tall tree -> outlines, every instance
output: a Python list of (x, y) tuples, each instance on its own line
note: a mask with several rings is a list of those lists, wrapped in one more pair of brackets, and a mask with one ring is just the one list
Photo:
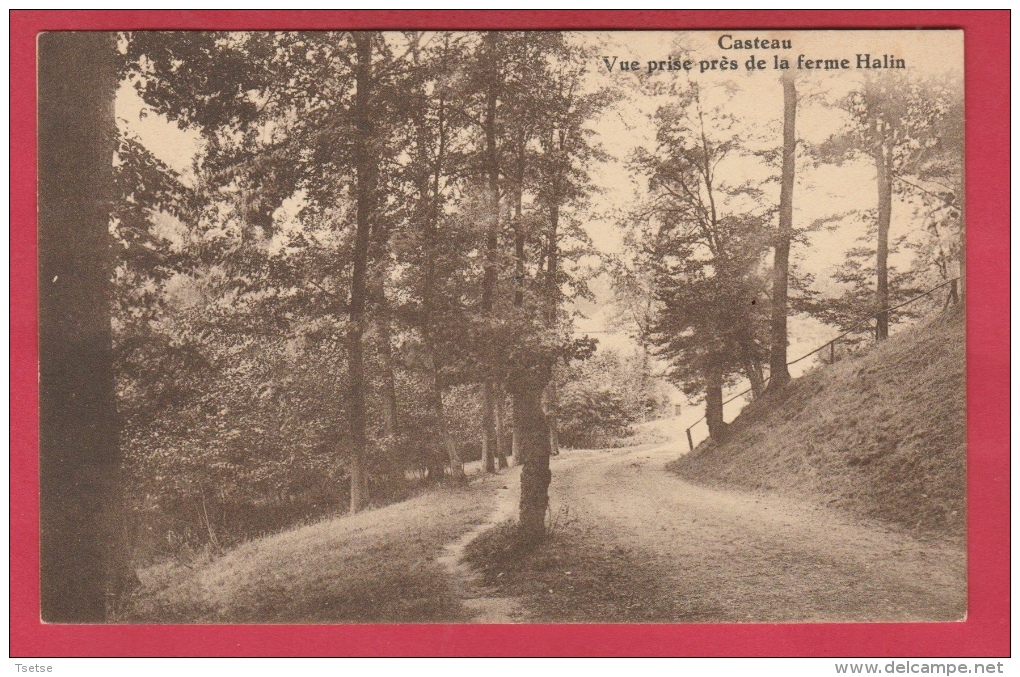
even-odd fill
[[(535, 249), (536, 219), (540, 218), (533, 207), (526, 213), (524, 206), (525, 195), (541, 181), (536, 172), (539, 161), (539, 149), (534, 147), (534, 142), (541, 132), (544, 97), (546, 93), (542, 89), (546, 82), (542, 65), (551, 46), (559, 41), (560, 36), (551, 34), (538, 39), (534, 35), (510, 33), (506, 42), (507, 56), (512, 59), (513, 67), (509, 69), (504, 85), (506, 93), (504, 107), (505, 129), (504, 157), (506, 190), (513, 213), (508, 219), (513, 238), (512, 301), (516, 313), (523, 313), (529, 291), (528, 278), (529, 267), (539, 254)], [(521, 434), (511, 416), (512, 442), (512, 455), (516, 465), (521, 465), (520, 442)]]
[[(567, 179), (564, 164), (571, 134), (578, 130), (553, 125), (543, 137), (542, 141), (547, 158), (547, 177), (549, 181), (541, 197), (548, 212), (547, 250), (545, 255), (546, 267), (544, 272), (545, 302), (546, 306), (545, 319), (551, 328), (558, 322), (561, 303), (559, 249), (560, 208)], [(559, 452), (558, 419), (558, 397), (554, 366), (545, 394), (545, 409), (549, 435), (550, 454), (557, 456)], [(567, 111), (572, 105), (573, 87), (577, 86), (575, 80), (568, 85), (568, 90), (564, 95)], [(562, 108), (558, 122), (565, 123)]]
[[(606, 158), (601, 149), (592, 142), (588, 123), (600, 114), (616, 98), (617, 93), (605, 87), (583, 93), (585, 70), (582, 64), (592, 55), (567, 43), (556, 45), (555, 58), (544, 76), (540, 96), (542, 115), (535, 123), (542, 154), (535, 162), (538, 185), (536, 198), (546, 222), (542, 238), (545, 247), (540, 256), (546, 266), (542, 276), (541, 294), (544, 305), (544, 320), (552, 331), (563, 321), (562, 312), (564, 298), (563, 285), (571, 280), (563, 269), (562, 240), (576, 236), (577, 224), (570, 219), (585, 203), (593, 189), (586, 171), (591, 161)], [(551, 454), (558, 454), (558, 390), (555, 365), (545, 395), (547, 420), (549, 425)]]
[(873, 301), (870, 311), (876, 317), (875, 334), (879, 341), (888, 337), (890, 318), (886, 310), (890, 305), (890, 234), (893, 212), (893, 196), (899, 189), (897, 184), (909, 185), (926, 164), (937, 156), (941, 143), (940, 135), (950, 102), (944, 95), (946, 89), (937, 83), (918, 80), (899, 73), (865, 74), (859, 87), (842, 100), (841, 105), (850, 114), (850, 125), (841, 133), (833, 136), (815, 150), (820, 160), (840, 163), (864, 156), (875, 166), (877, 202), (873, 215), (875, 234), (875, 283)]
[[(500, 32), (489, 31), (482, 38), (482, 56), (485, 79), (484, 89), (485, 99), (483, 130), (484, 136), (484, 166), (486, 198), (484, 264), (484, 276), (481, 304), (482, 314), (492, 322), (496, 300), (500, 261), (499, 242), (501, 201), (500, 196), (500, 164), (498, 118), (499, 102), (502, 92), (501, 45), (503, 38)], [(498, 433), (495, 422), (496, 375), (492, 373), (492, 365), (486, 365), (481, 387), (483, 404), (482, 425), (482, 444), (483, 464), (486, 472), (496, 472), (495, 457)]]
[[(523, 359), (514, 359), (511, 379), (515, 417), (522, 438), (521, 455), (523, 460), (520, 523), (523, 534), (530, 537), (544, 531), (544, 516), (548, 503), (549, 455), (558, 452), (558, 400), (554, 376), (556, 366), (567, 360), (590, 354), (588, 346), (567, 340), (568, 327), (562, 314), (565, 286), (571, 285), (573, 294), (586, 295), (587, 289), (577, 275), (567, 274), (566, 265), (586, 251), (587, 240), (576, 219), (593, 189), (588, 172), (591, 162), (606, 156), (594, 141), (588, 124), (612, 101), (614, 94), (603, 87), (582, 94), (583, 64), (592, 54), (572, 46), (561, 33), (537, 37), (543, 58), (527, 58), (525, 63), (542, 65), (530, 72), (532, 96), (538, 101), (542, 116), (533, 123), (541, 154), (535, 161), (537, 184), (535, 199), (542, 218), (537, 221), (537, 246), (531, 321), (544, 325), (538, 345), (531, 345)], [(541, 406), (542, 394), (533, 392), (540, 384), (545, 393), (545, 443), (538, 444), (534, 428), (524, 431), (521, 427), (533, 414), (537, 400)], [(569, 256), (564, 254), (571, 239), (577, 243)]]
[(113, 186), (113, 157), (116, 141), (114, 102), (118, 70), (115, 34), (99, 32), (49, 32), (39, 37), (39, 242), (41, 602), (42, 620), (59, 623), (103, 622), (109, 597), (130, 577), (120, 522), (123, 516), (111, 334), (111, 281), (113, 262), (109, 232)]
[[(397, 151), (389, 145), (398, 72), (392, 50), (379, 32), (347, 33), (194, 33), (186, 39), (159, 33), (133, 34), (128, 50), (137, 71), (136, 85), (147, 103), (182, 126), (200, 128), (207, 143), (202, 158), (202, 175), (210, 202), (223, 201), (223, 194), (236, 196), (234, 210), (244, 239), (227, 257), (235, 260), (233, 284), (250, 289), (258, 285), (252, 260), (270, 261), (277, 229), (276, 215), (288, 199), (301, 203), (301, 232), (282, 238), (291, 253), (263, 269), (271, 274), (286, 273), (279, 281), (287, 293), (274, 297), (305, 301), (346, 337), (333, 346), (346, 357), (346, 394), (335, 405), (338, 437), (334, 445), (349, 465), (351, 509), (360, 509), (367, 504), (369, 447), (367, 393), (372, 380), (366, 372), (365, 334), (375, 318), (385, 316), (385, 267), (373, 265), (383, 259), (389, 238), (380, 195), (381, 168)], [(324, 255), (333, 248), (333, 265), (323, 265), (323, 256), (309, 256), (312, 266), (299, 265), (302, 250)], [(393, 388), (385, 385), (383, 401), (396, 422)], [(288, 310), (277, 317), (280, 323), (293, 322), (293, 313)], [(332, 233), (316, 234), (321, 225)], [(380, 346), (384, 363), (386, 345)]]
[(366, 327), (366, 304), (368, 289), (369, 248), (377, 201), (378, 157), (375, 142), (373, 62), (373, 32), (355, 32), (354, 39), (356, 52), (355, 83), (356, 89), (353, 116), (354, 138), (353, 161), (356, 178), (356, 224), (350, 288), (350, 325), (348, 336), (349, 414), (351, 449), (351, 492), (350, 505), (352, 512), (366, 508), (368, 501), (368, 455), (366, 425), (366, 391), (363, 340)]
[[(411, 45), (411, 67), (408, 73), (407, 90), (411, 96), (405, 107), (411, 118), (409, 147), (414, 149), (407, 170), (409, 188), (406, 192), (408, 227), (398, 254), (405, 271), (404, 285), (409, 288), (414, 299), (412, 324), (420, 330), (425, 354), (424, 358), (435, 458), (445, 454), (452, 478), (456, 481), (464, 480), (464, 466), (456, 440), (447, 421), (443, 395), (452, 372), (464, 369), (457, 366), (464, 358), (465, 311), (454, 288), (460, 280), (458, 271), (467, 266), (462, 257), (465, 248), (452, 219), (445, 212), (460, 169), (455, 158), (462, 154), (456, 145), (460, 130), (455, 121), (459, 92), (454, 84), (458, 66), (457, 56), (463, 53), (465, 37), (444, 33), (433, 39), (424, 42), (421, 34), (408, 35)], [(429, 472), (440, 477), (438, 465)]]
[[(678, 93), (674, 101), (658, 110), (655, 116), (658, 145), (654, 151), (639, 151), (634, 158), (634, 168), (646, 175), (652, 200), (638, 217), (653, 223), (650, 241), (643, 254), (654, 271), (659, 313), (652, 330), (652, 339), (672, 365), (671, 377), (687, 394), (705, 393), (706, 415), (714, 438), (725, 435), (722, 390), (730, 376), (742, 368), (756, 394), (761, 390), (761, 352), (764, 304), (757, 304), (765, 295), (761, 264), (767, 242), (763, 234), (776, 209), (767, 204), (760, 184), (727, 182), (725, 159), (740, 156), (745, 163), (752, 160), (742, 138), (733, 132), (734, 118), (722, 105), (705, 110), (701, 89), (695, 84)], [(726, 136), (716, 140), (709, 131)]]
[(783, 135), (782, 166), (778, 229), (774, 250), (771, 331), (769, 370), (770, 378), (769, 387), (779, 389), (791, 379), (787, 364), (787, 350), (788, 342), (787, 331), (789, 260), (793, 229), (792, 224), (796, 153), (796, 133), (795, 128), (797, 104), (797, 92), (793, 71), (784, 71), (781, 77), (783, 89)]
[[(526, 123), (516, 126), (512, 146), (514, 155), (513, 164), (514, 168), (512, 182), (513, 199), (514, 261), (514, 288), (513, 301), (516, 308), (523, 308), (525, 296), (527, 257), (527, 237), (524, 217), (523, 202), (528, 164), (528, 145), (534, 132), (533, 125)], [(517, 418), (511, 417), (512, 457), (514, 465), (521, 465), (520, 444), (522, 433), (517, 426)]]

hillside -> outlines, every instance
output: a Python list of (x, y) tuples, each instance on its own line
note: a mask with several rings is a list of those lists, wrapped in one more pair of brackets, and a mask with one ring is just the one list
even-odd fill
[(506, 476), (480, 476), (464, 487), (440, 487), (399, 503), (323, 521), (244, 543), (215, 558), (189, 564), (167, 562), (138, 571), (142, 583), (118, 614), (118, 623), (360, 623), (462, 622), (470, 617), (437, 559), (444, 551), (444, 545), (486, 520), (506, 482)]
[(707, 442), (669, 467), (686, 479), (703, 484), (772, 491), (895, 523), (920, 534), (962, 536), (965, 530), (966, 452), (965, 325), (961, 309), (905, 331), (866, 353), (820, 369), (792, 382), (786, 390), (749, 405), (731, 425), (728, 438), (721, 444)]

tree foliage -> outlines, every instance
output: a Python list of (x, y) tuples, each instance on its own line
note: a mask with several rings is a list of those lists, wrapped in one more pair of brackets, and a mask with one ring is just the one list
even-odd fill
[(583, 53), (562, 33), (139, 33), (126, 36), (123, 74), (154, 113), (200, 135), (202, 145), (189, 171), (181, 176), (127, 133), (121, 140), (117, 165), (120, 199), (113, 227), (120, 246), (117, 323), (119, 389), (129, 433), (126, 441), (146, 542), (157, 551), (167, 538), (216, 545), (269, 527), (256, 518), (246, 525), (231, 517), (247, 508), (314, 514), (350, 501), (355, 507), (401, 494), (409, 480), (462, 474), (462, 461), (476, 453), (489, 407), (474, 402), (486, 382), (542, 389), (556, 365), (592, 354), (589, 343), (575, 341), (563, 305), (571, 296), (588, 294), (577, 261), (592, 251), (582, 226), (590, 165), (601, 157), (587, 124), (609, 100), (603, 92), (581, 87)]
[[(832, 276), (845, 290), (836, 297), (809, 292), (802, 295), (798, 307), (848, 331), (870, 317), (877, 317), (876, 332), (882, 337), (890, 324), (911, 316), (911, 309), (897, 315), (882, 312), (962, 270), (963, 219), (959, 203), (962, 195), (962, 92), (958, 82), (911, 77), (895, 71), (865, 76), (860, 86), (837, 103), (850, 118), (844, 129), (813, 149), (816, 162), (842, 164), (865, 159), (875, 166), (878, 203), (875, 209), (862, 210), (851, 216), (862, 231), (859, 246), (849, 251), (846, 260)], [(927, 222), (920, 233), (890, 237), (890, 230), (896, 221), (904, 221), (903, 212), (910, 218), (920, 217)], [(918, 254), (908, 270), (897, 270), (888, 261), (902, 247)]]
[(626, 355), (615, 351), (603, 350), (589, 360), (572, 364), (560, 378), (564, 385), (560, 390), (560, 439), (565, 446), (575, 448), (596, 448), (616, 445), (633, 433), (633, 424), (654, 419), (663, 415), (671, 402), (661, 382), (650, 377), (647, 364), (641, 353)]
[(741, 371), (760, 384), (766, 334), (766, 279), (763, 263), (770, 225), (778, 209), (767, 202), (762, 186), (751, 181), (729, 179), (726, 161), (751, 162), (754, 156), (738, 132), (738, 122), (721, 104), (706, 109), (700, 87), (693, 83), (655, 113), (656, 149), (639, 151), (633, 159), (634, 168), (646, 176), (650, 193), (649, 204), (636, 216), (643, 236), (634, 240), (642, 243), (638, 256), (652, 277), (658, 309), (648, 333), (660, 356), (671, 365), (670, 378), (690, 395), (708, 391), (719, 401), (722, 384)]

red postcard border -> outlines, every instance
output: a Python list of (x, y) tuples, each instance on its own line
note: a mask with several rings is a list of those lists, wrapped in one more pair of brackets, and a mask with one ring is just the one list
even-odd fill
[[(10, 13), (11, 69), (10, 392), (11, 396), (10, 513), (10, 656), (15, 657), (103, 656), (933, 656), (1009, 656), (1009, 69), (1009, 11), (998, 11), (652, 11), (452, 11), (220, 11), (63, 11), (15, 10)], [(38, 531), (38, 358), (37, 345), (35, 41), (37, 33), (45, 30), (418, 28), (505, 29), (590, 29), (915, 28), (962, 28), (965, 32), (968, 298), (967, 317), (968, 400), (969, 612), (965, 622), (920, 624), (560, 625), (131, 626), (46, 625), (39, 622)]]

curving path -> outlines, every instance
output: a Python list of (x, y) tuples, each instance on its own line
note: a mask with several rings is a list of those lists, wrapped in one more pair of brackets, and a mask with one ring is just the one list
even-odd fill
[[(609, 451), (567, 451), (553, 459), (552, 511), (567, 511), (605, 551), (620, 546), (635, 554), (643, 570), (652, 572), (659, 594), (673, 594), (688, 621), (755, 622), (868, 621), (958, 621), (966, 616), (966, 552), (961, 544), (922, 541), (889, 525), (862, 521), (822, 506), (800, 502), (774, 495), (703, 487), (687, 483), (663, 467), (681, 452), (677, 439), (666, 443)], [(656, 423), (669, 435), (669, 421)]]

